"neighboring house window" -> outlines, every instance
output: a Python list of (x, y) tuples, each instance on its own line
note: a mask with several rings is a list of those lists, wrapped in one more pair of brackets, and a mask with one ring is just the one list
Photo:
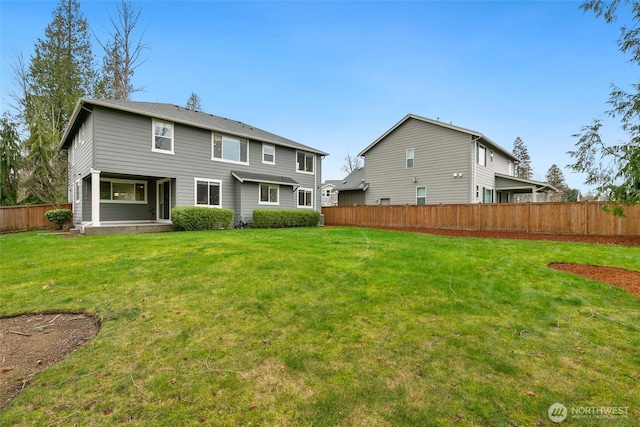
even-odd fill
[(297, 156), (296, 169), (299, 172), (304, 172), (313, 173), (314, 169), (314, 155), (310, 153), (301, 152), (297, 152)]
[(483, 203), (493, 203), (493, 190), (489, 188), (484, 188)]
[(263, 163), (271, 164), (275, 164), (275, 146), (266, 144), (262, 144), (262, 159)]
[(259, 184), (259, 204), (279, 204), (279, 186), (271, 184)]
[(414, 166), (414, 149), (412, 148), (408, 148), (406, 151), (406, 168), (409, 169), (413, 168)]
[(493, 162), (494, 155), (494, 151), (492, 150), (490, 150), (490, 161)]
[(508, 163), (508, 174), (509, 176), (513, 176), (513, 164), (510, 160)]
[(143, 181), (121, 180), (115, 179), (101, 179), (100, 184), (100, 200), (104, 201), (124, 203), (146, 203), (147, 199), (147, 183)]
[(476, 199), (479, 199), (480, 195), (480, 187), (478, 186), (476, 186)]
[(390, 205), (390, 198), (381, 198), (380, 200), (380, 204), (383, 205)]
[(195, 205), (200, 206), (217, 207), (221, 207), (221, 190), (222, 182), (219, 180), (205, 179), (195, 178)]
[(326, 197), (330, 197), (331, 195), (331, 189), (325, 189), (324, 192), (323, 196)]
[(310, 189), (300, 188), (297, 190), (298, 196), (298, 201), (297, 206), (299, 207), (303, 207), (312, 208), (313, 206), (313, 190)]
[(248, 163), (248, 142), (245, 140), (214, 134), (212, 136), (212, 160), (220, 160), (238, 163)]
[(425, 205), (426, 203), (426, 187), (417, 187), (416, 190), (416, 204), (419, 205)]
[(481, 165), (486, 166), (486, 147), (480, 144), (477, 144), (477, 163)]
[(171, 123), (153, 120), (153, 142), (152, 151), (173, 154), (174, 150), (173, 124)]

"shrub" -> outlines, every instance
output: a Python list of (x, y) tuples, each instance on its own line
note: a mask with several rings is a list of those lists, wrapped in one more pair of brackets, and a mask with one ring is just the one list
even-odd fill
[(276, 210), (258, 209), (253, 211), (253, 218), (254, 226), (258, 228), (270, 228), (293, 227), (306, 227), (317, 226), (320, 219), (320, 213), (314, 210), (301, 210), (297, 209), (289, 210)]
[(171, 209), (171, 220), (176, 231), (184, 231), (207, 230), (226, 228), (231, 224), (234, 213), (232, 209), (223, 209), (202, 207), (184, 206), (181, 206)]
[(63, 229), (64, 225), (68, 223), (73, 216), (73, 212), (69, 209), (54, 209), (45, 212), (45, 216), (47, 220), (57, 225), (59, 229)]

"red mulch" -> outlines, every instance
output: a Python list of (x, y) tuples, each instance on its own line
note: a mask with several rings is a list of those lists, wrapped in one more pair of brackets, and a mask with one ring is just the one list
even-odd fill
[(640, 297), (640, 271), (635, 271), (619, 268), (568, 263), (550, 263), (549, 267), (560, 270), (583, 276), (594, 280), (603, 282), (624, 289), (630, 293)]

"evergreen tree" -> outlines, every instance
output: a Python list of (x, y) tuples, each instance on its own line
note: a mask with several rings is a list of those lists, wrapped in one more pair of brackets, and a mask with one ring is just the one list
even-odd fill
[(22, 117), (29, 136), (24, 142), (26, 170), (29, 175), (25, 182), (28, 201), (50, 203), (57, 205), (65, 200), (66, 188), (66, 161), (58, 149), (58, 144), (78, 98), (93, 95), (97, 87), (97, 81), (93, 58), (87, 21), (81, 12), (79, 4), (76, 0), (61, 0), (54, 11), (52, 20), (45, 30), (45, 38), (37, 41), (29, 66), (18, 70), (17, 75), (18, 85), (23, 92), (19, 102), (22, 109)]
[(549, 184), (556, 188), (559, 191), (554, 195), (552, 197), (553, 201), (559, 201), (564, 199), (564, 194), (568, 189), (563, 172), (556, 164), (552, 164), (545, 176), (545, 181)]
[[(578, 139), (575, 150), (568, 152), (576, 162), (567, 166), (574, 170), (587, 174), (586, 184), (595, 185), (598, 197), (602, 196), (609, 202), (604, 208), (619, 216), (624, 216), (623, 205), (640, 203), (640, 83), (631, 84), (632, 92), (627, 92), (613, 84), (608, 103), (612, 108), (606, 113), (612, 118), (619, 118), (622, 130), (628, 134), (628, 141), (623, 143), (609, 144), (602, 140), (600, 135), (601, 121), (597, 119), (573, 136)], [(630, 62), (636, 65), (640, 64), (640, 1), (616, 0), (605, 2), (598, 0), (590, 0), (580, 6), (585, 12), (592, 11), (596, 17), (603, 17), (608, 24), (616, 21), (618, 8), (623, 4), (631, 7), (631, 16), (634, 23), (631, 27), (622, 26), (618, 46), (622, 52), (631, 54)]]
[(514, 142), (513, 150), (512, 151), (514, 156), (520, 159), (520, 162), (516, 164), (515, 169), (515, 176), (525, 179), (531, 179), (533, 174), (531, 166), (531, 159), (529, 155), (528, 150), (525, 144), (518, 136)]
[(202, 107), (200, 97), (194, 92), (193, 91), (191, 95), (189, 98), (185, 107), (185, 108), (190, 109), (196, 111), (202, 111)]
[(135, 9), (130, 1), (122, 0), (117, 7), (117, 19), (111, 18), (112, 30), (109, 41), (104, 44), (100, 43), (104, 50), (103, 65), (102, 71), (103, 79), (101, 83), (104, 94), (107, 98), (129, 100), (132, 93), (142, 89), (133, 87), (132, 78), (136, 69), (145, 62), (140, 55), (149, 47), (142, 40), (142, 36), (136, 40), (134, 36), (134, 32), (137, 26), (141, 11)]
[(17, 125), (11, 118), (6, 111), (0, 120), (0, 206), (9, 206), (16, 205), (18, 201), (19, 174), (21, 159), (19, 135), (18, 136)]

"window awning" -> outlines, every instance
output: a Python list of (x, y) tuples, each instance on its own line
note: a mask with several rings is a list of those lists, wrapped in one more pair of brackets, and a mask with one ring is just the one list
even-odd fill
[(294, 187), (294, 191), (296, 189), (301, 185), (299, 183), (290, 177), (285, 176), (281, 176), (259, 173), (250, 172), (242, 171), (231, 171), (232, 176), (242, 183), (246, 182), (250, 182), (272, 184), (285, 185)]

